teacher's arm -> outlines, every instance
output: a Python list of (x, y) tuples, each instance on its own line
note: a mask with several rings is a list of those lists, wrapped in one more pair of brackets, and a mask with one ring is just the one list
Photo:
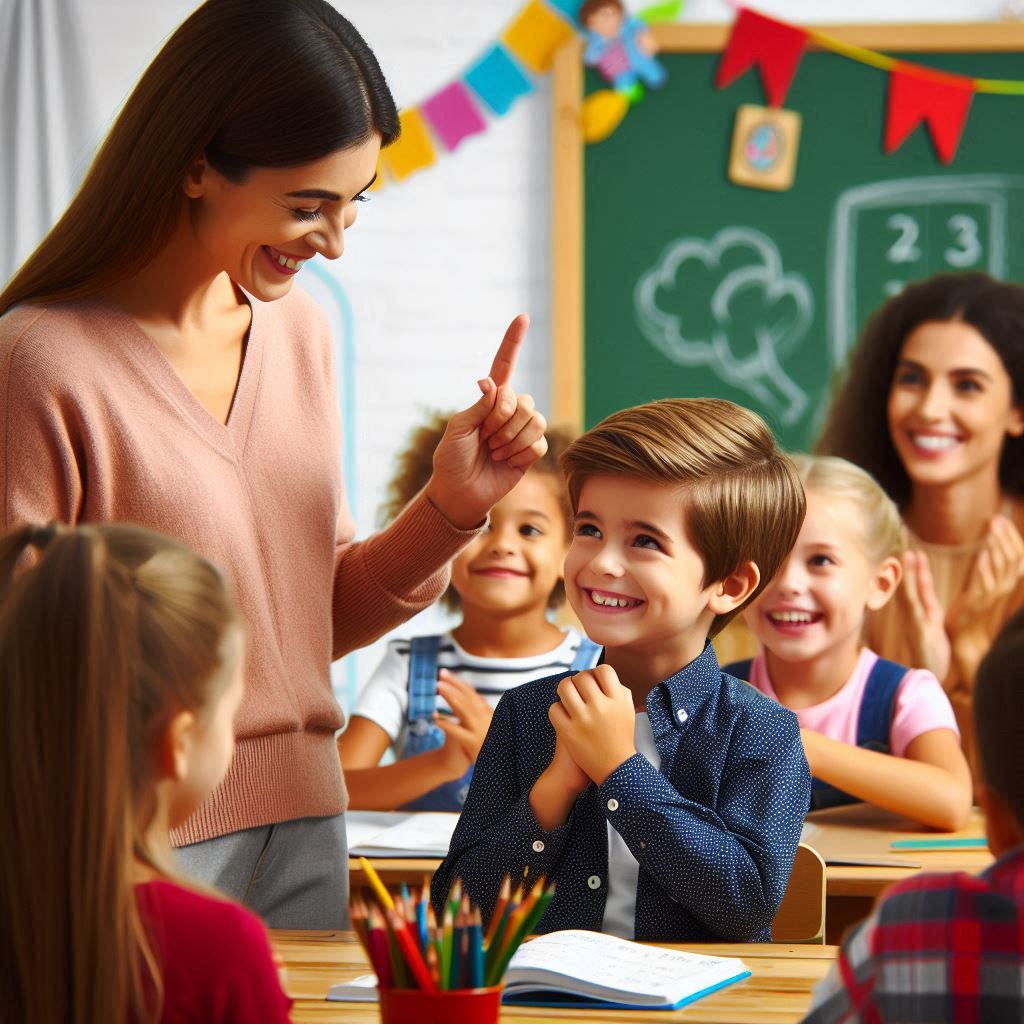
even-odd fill
[[(4, 532), (22, 522), (77, 522), (84, 500), (84, 443), (76, 428), (74, 396), (67, 391), (59, 368), (32, 344), (30, 324), (20, 337), (10, 342), (5, 338), (0, 373), (0, 527)], [(19, 310), (4, 319), (39, 315), (35, 310)]]
[(423, 491), (388, 528), (362, 542), (353, 542), (354, 527), (346, 509), (339, 519), (336, 543), (333, 609), (335, 658), (368, 644), (437, 599), (448, 583), (450, 561), (483, 525), (490, 508), (515, 486), (530, 466), (546, 452), (545, 422), (529, 395), (519, 395), (510, 384), (517, 356), (530, 321), (524, 314), (513, 319), (499, 347), (488, 376), (477, 382), (482, 396), (473, 406), (453, 416), (435, 453), (432, 476)]

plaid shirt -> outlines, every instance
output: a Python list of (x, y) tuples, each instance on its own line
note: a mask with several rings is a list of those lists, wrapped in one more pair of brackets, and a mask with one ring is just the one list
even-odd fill
[(960, 873), (922, 875), (893, 886), (874, 912), (844, 943), (835, 966), (815, 991), (814, 1005), (803, 1024), (823, 1024), (827, 1022), (924, 1024), (928, 1022), (955, 1022), (965, 1024), (998, 1024), (1024, 1021), (1024, 849), (1021, 845), (979, 875)]

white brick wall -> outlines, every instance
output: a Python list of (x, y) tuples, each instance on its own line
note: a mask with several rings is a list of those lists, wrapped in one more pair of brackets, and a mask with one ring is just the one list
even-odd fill
[[(424, 408), (463, 405), (474, 399), (474, 381), (485, 372), (505, 325), (520, 309), (531, 313), (533, 325), (518, 373), (518, 386), (534, 393), (543, 409), (549, 396), (549, 91), (544, 82), (534, 95), (519, 101), (512, 112), (430, 169), (373, 197), (348, 239), (345, 257), (332, 269), (351, 303), (355, 325), (358, 469), (356, 515), (365, 530), (372, 528), (394, 453)], [(333, 0), (375, 48), (400, 106), (421, 101), (457, 75), (488, 45), (523, 4), (518, 0)], [(190, 0), (79, 0), (98, 109), (108, 120), (163, 39), (196, 5)], [(764, 11), (797, 21), (933, 21), (997, 18), (1003, 0), (862, 0), (852, 12), (848, 0), (764, 0)], [(686, 21), (726, 20), (732, 10), (723, 0), (689, 0)], [(351, 677), (363, 680), (378, 656), (379, 647), (359, 656)], [(415, 629), (432, 628), (441, 620), (431, 611), (412, 624)]]

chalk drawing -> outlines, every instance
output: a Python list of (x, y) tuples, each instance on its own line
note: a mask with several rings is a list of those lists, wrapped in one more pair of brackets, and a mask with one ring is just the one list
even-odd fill
[[(814, 316), (814, 295), (803, 276), (784, 272), (779, 251), (773, 240), (753, 228), (736, 226), (722, 229), (710, 241), (688, 236), (671, 242), (655, 265), (641, 276), (634, 289), (634, 309), (638, 327), (654, 348), (680, 366), (706, 365), (724, 382), (746, 393), (790, 426), (806, 411), (810, 397), (783, 369), (779, 359), (795, 350), (807, 332)], [(761, 307), (754, 323), (734, 321), (732, 312), (738, 300)], [(708, 330), (702, 331), (698, 324), (708, 320)], [(741, 338), (749, 351), (740, 352)]]
[[(973, 204), (982, 206), (990, 213), (987, 237), (982, 240), (977, 220), (965, 213), (952, 214), (945, 226), (948, 236), (940, 254), (949, 271), (977, 266), (997, 277), (1005, 277), (1008, 254), (1008, 205), (1010, 192), (1024, 189), (1024, 176), (1004, 175), (964, 175), (890, 180), (852, 188), (841, 193), (835, 207), (830, 228), (828, 282), (829, 338), (833, 368), (845, 367), (849, 348), (857, 341), (859, 306), (856, 275), (861, 215), (866, 211), (892, 209), (886, 226), (899, 234), (887, 251), (878, 255), (895, 266), (912, 261), (921, 255), (917, 246), (919, 226), (912, 213), (916, 209), (937, 205)], [(885, 283), (884, 290), (887, 295), (897, 294), (906, 281), (895, 277)]]

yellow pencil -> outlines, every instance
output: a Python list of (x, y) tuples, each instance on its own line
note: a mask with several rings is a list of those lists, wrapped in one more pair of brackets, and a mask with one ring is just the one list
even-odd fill
[(391, 895), (370, 863), (365, 857), (359, 857), (360, 864), (381, 904), (386, 910), (395, 911), (395, 905)]

